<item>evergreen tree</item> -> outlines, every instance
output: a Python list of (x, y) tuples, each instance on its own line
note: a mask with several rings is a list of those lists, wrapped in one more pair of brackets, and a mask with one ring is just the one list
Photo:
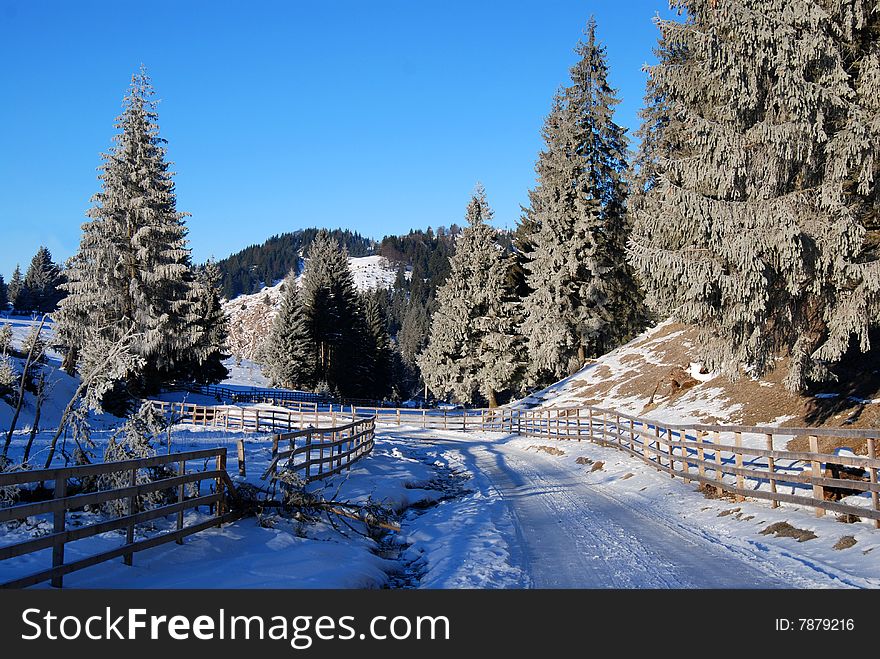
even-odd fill
[(221, 362), (230, 355), (224, 354), (228, 333), (228, 321), (222, 307), (220, 293), (220, 281), (221, 277), (219, 269), (213, 260), (209, 260), (206, 264), (195, 269), (195, 279), (193, 285), (193, 311), (200, 331), (195, 334), (199, 343), (192, 352), (203, 357), (183, 362), (177, 369), (181, 376), (200, 384), (213, 384), (224, 380), (228, 375), (228, 370)]
[(274, 385), (297, 389), (311, 389), (317, 384), (317, 376), (316, 351), (307, 316), (297, 284), (295, 271), (290, 273), (283, 285), (283, 295), (280, 308), (273, 322), (273, 326), (264, 346), (262, 359), (264, 372)]
[(393, 350), (387, 324), (387, 319), (382, 307), (382, 300), (385, 296), (385, 291), (380, 289), (366, 296), (364, 303), (365, 321), (368, 332), (371, 379), (371, 389), (369, 397), (382, 400), (391, 394), (393, 382)]
[(320, 386), (326, 386), (332, 391), (346, 397), (368, 397), (371, 387), (368, 352), (369, 343), (368, 334), (346, 251), (325, 231), (320, 231), (310, 247), (302, 279), (302, 301), (308, 321), (308, 326), (315, 348), (316, 379)]
[(6, 311), (9, 303), (8, 294), (8, 288), (1, 273), (0, 276), (0, 313)]
[(518, 304), (513, 300), (507, 287), (510, 258), (497, 244), (495, 232), (488, 223), (492, 216), (482, 186), (478, 185), (467, 209), (468, 224), (457, 241), (454, 255), (450, 259), (450, 275), (437, 294), (438, 306), (431, 323), (429, 343), (418, 359), (425, 382), (436, 395), (453, 397), (460, 402), (473, 403), (481, 399), (495, 407), (499, 394), (516, 387), (521, 364), (520, 340), (515, 330)]
[(25, 288), (20, 266), (17, 264), (7, 288), (8, 298), (14, 313), (21, 313), (22, 305), (27, 305), (27, 292)]
[(61, 268), (53, 262), (50, 251), (42, 245), (32, 259), (24, 278), (24, 288), (27, 292), (27, 301), (22, 303), (26, 311), (41, 313), (50, 313), (54, 311), (61, 298), (60, 286), (62, 282)]
[(639, 332), (647, 321), (641, 294), (624, 254), (629, 232), (625, 206), (627, 192), (625, 131), (613, 121), (613, 109), (619, 102), (608, 84), (605, 50), (597, 41), (595, 20), (589, 21), (585, 41), (580, 42), (576, 51), (581, 58), (571, 70), (571, 84), (557, 94), (542, 131), (545, 146), (536, 165), (538, 185), (530, 194), (530, 205), (525, 214), (527, 225), (535, 228), (528, 241), (534, 246), (524, 264), (527, 285), (531, 292), (524, 301), (526, 317), (521, 329), (528, 342), (531, 382), (543, 384), (567, 376), (581, 367), (587, 357), (601, 355)]
[(700, 348), (706, 366), (736, 377), (745, 364), (759, 375), (773, 368), (778, 357), (788, 357), (787, 388), (797, 390), (830, 376), (827, 368), (852, 346), (864, 352), (870, 348), (869, 331), (880, 319), (880, 265), (876, 239), (880, 161), (880, 16), (874, 0), (763, 0), (679, 0), (672, 3), (687, 14), (685, 21), (657, 21), (661, 34), (658, 65), (650, 68), (649, 107), (643, 131), (652, 136), (643, 157), (652, 169), (634, 208), (635, 224), (629, 253), (645, 284), (649, 302), (662, 313), (701, 327)]
[[(100, 176), (101, 190), (93, 198), (94, 206), (89, 210), (77, 255), (71, 260), (64, 286), (69, 295), (62, 301), (58, 318), (58, 333), (69, 357), (76, 354), (90, 336), (114, 344), (134, 323), (134, 354), (144, 359), (142, 370), (128, 377), (126, 393), (137, 396), (154, 390), (163, 382), (181, 375), (176, 369), (195, 360), (201, 364), (216, 348), (203, 339), (204, 328), (195, 303), (197, 294), (183, 220), (186, 214), (177, 212), (174, 185), (166, 156), (165, 140), (160, 137), (153, 89), (143, 68), (133, 79), (116, 124), (120, 132), (114, 139), (115, 145), (105, 154)], [(89, 329), (98, 328), (99, 337)]]

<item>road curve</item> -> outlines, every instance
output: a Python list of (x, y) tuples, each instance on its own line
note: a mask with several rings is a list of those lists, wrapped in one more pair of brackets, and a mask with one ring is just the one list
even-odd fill
[(665, 524), (661, 519), (608, 495), (599, 488), (584, 482), (577, 473), (552, 458), (517, 448), (505, 442), (465, 441), (457, 439), (431, 439), (432, 443), (447, 444), (462, 454), (469, 465), (487, 475), (508, 505), (517, 527), (514, 552), (536, 588), (790, 588), (796, 585), (784, 576), (764, 569), (756, 558), (697, 534)]

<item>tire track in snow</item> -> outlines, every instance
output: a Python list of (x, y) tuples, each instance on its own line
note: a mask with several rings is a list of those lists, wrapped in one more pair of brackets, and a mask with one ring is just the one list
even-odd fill
[[(446, 444), (463, 454), (492, 481), (511, 510), (519, 531), (512, 540), (522, 544), (523, 567), (528, 570), (534, 587), (543, 588), (788, 588), (793, 586), (791, 575), (764, 570), (754, 556), (728, 546), (717, 539), (690, 532), (605, 494), (600, 488), (582, 481), (580, 474), (550, 459), (514, 448), (501, 441), (491, 441), (431, 438), (431, 443)], [(817, 585), (809, 580), (797, 579), (805, 585)]]

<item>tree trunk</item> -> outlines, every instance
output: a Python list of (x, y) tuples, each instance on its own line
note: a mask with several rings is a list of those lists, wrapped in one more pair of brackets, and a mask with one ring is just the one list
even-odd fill
[(62, 369), (72, 377), (76, 377), (76, 371), (78, 359), (78, 348), (70, 346), (66, 351), (62, 363)]
[(496, 392), (494, 390), (490, 389), (488, 397), (489, 405), (490, 408), (494, 408), (498, 407)]
[(6, 457), (17, 423), (24, 400), (27, 378), (34, 359), (34, 350), (36, 347), (47, 317), (44, 315), (34, 337), (33, 341), (28, 352), (21, 378), (16, 405), (14, 412), (6, 438), (2, 452), (2, 457)]
[(29, 457), (36, 434), (39, 432), (39, 426), (41, 415), (41, 411), (46, 395), (46, 385), (45, 378), (42, 374), (38, 386), (34, 420), (32, 426), (22, 459), (22, 464), (25, 465), (28, 463)]

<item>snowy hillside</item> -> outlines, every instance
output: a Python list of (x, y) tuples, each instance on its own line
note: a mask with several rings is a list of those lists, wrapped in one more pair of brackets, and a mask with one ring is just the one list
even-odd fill
[[(279, 281), (253, 294), (242, 295), (225, 302), (223, 308), (229, 318), (230, 331), (227, 345), (232, 355), (237, 358), (252, 360), (256, 359), (258, 349), (268, 332), (284, 291), (284, 281)], [(397, 267), (384, 256), (368, 256), (364, 257), (349, 257), (349, 263), (357, 290), (366, 291), (389, 287), (394, 283), (397, 275)], [(302, 273), (297, 279), (297, 284), (301, 285)], [(300, 266), (300, 274), (304, 270)]]
[(844, 385), (829, 385), (827, 392), (811, 396), (794, 394), (786, 390), (782, 382), (785, 372), (784, 364), (763, 378), (744, 377), (734, 384), (719, 373), (703, 373), (696, 352), (697, 328), (666, 321), (646, 331), (624, 346), (587, 364), (576, 374), (522, 400), (517, 407), (594, 405), (662, 421), (685, 423), (713, 423), (755, 425), (871, 427), (877, 425), (880, 408), (867, 382), (867, 394), (855, 395)]

